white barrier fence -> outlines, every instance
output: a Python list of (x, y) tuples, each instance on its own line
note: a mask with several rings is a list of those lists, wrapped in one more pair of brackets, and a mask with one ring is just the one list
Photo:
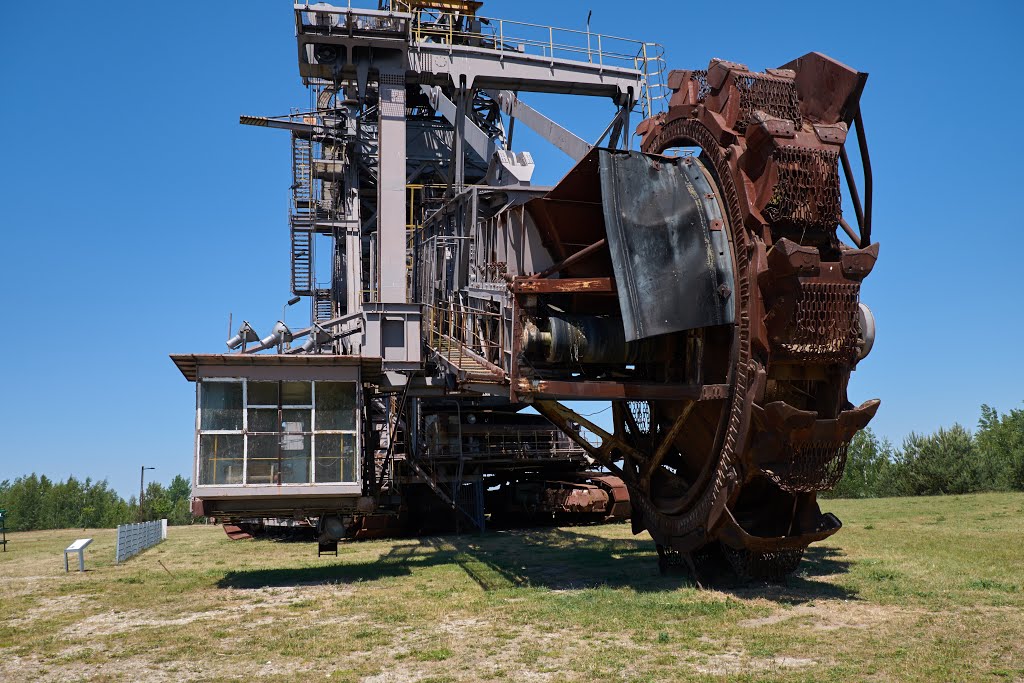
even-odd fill
[(167, 535), (167, 519), (142, 523), (121, 525), (117, 526), (116, 563), (119, 563), (130, 558), (148, 548), (153, 546), (166, 539)]

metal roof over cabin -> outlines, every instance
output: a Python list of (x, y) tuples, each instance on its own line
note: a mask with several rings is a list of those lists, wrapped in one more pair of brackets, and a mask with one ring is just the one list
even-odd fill
[(351, 355), (309, 354), (286, 355), (282, 354), (234, 354), (170, 354), (170, 358), (186, 379), (193, 382), (197, 380), (199, 366), (240, 367), (288, 367), (295, 368), (360, 366), (363, 382), (372, 382), (381, 375), (382, 362), (381, 358)]

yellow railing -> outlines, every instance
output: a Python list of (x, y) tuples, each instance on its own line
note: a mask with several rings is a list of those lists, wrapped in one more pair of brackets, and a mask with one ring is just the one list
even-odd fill
[(458, 13), (465, 15), (475, 15), (476, 10), (484, 3), (474, 0), (427, 0), (424, 2), (408, 2), (401, 0), (392, 0), (390, 4), (392, 11), (397, 11), (411, 13), (417, 12), (426, 9), (435, 9)]
[[(426, 305), (428, 345), (431, 349), (439, 350), (455, 365), (462, 367), (464, 361), (477, 361), (481, 358), (491, 364), (500, 367), (502, 355), (505, 348), (505, 325), (500, 312), (486, 311), (454, 302), (444, 302), (434, 305)], [(484, 334), (482, 327), (492, 334)]]

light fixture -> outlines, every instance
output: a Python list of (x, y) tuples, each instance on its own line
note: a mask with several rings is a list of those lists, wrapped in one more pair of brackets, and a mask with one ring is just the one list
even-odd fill
[(272, 329), (271, 333), (260, 341), (259, 350), (270, 348), (285, 343), (289, 343), (293, 340), (293, 335), (291, 331), (284, 322), (279, 320)]
[(314, 323), (310, 331), (308, 340), (300, 347), (304, 353), (310, 353), (316, 351), (319, 347), (332, 341), (333, 335), (318, 324)]
[(243, 323), (240, 327), (238, 333), (233, 337), (226, 341), (227, 347), (232, 350), (236, 349), (247, 343), (255, 342), (259, 340), (259, 336), (250, 325), (247, 321), (243, 321)]

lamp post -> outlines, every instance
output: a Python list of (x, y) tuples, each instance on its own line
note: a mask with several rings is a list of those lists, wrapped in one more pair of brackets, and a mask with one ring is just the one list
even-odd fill
[(293, 306), (301, 301), (301, 296), (295, 296), (288, 300), (286, 304), (282, 306), (282, 316), (281, 318), (282, 322), (286, 322), (286, 311), (287, 307)]
[(152, 470), (157, 469), (154, 467), (142, 466), (140, 472), (140, 484), (139, 507), (139, 522), (144, 522), (144, 510), (143, 506), (144, 498), (144, 473), (146, 469)]

